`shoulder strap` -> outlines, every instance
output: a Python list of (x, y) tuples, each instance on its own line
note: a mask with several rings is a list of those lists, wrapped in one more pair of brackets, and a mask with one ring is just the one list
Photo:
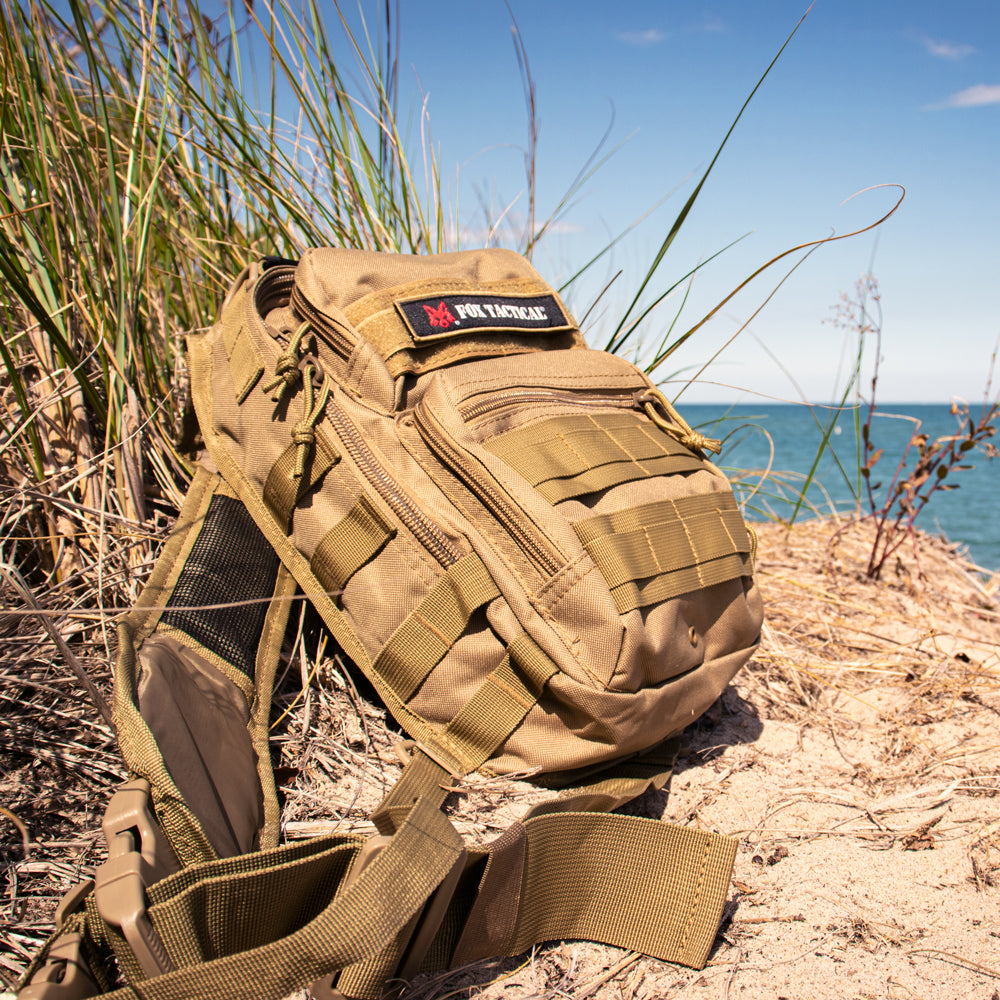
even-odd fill
[[(485, 848), (466, 847), (441, 809), (455, 780), (489, 759), (540, 696), (555, 668), (526, 634), (511, 643), (503, 660), (447, 727), (412, 744), (402, 776), (373, 816), (378, 836), (338, 835), (279, 847), (277, 804), (267, 745), (267, 711), (295, 584), (243, 506), (218, 475), (200, 471), (138, 607), (122, 624), (115, 680), (115, 722), (132, 781), (116, 794), (104, 823), (110, 856), (91, 882), (71, 892), (57, 913), (56, 931), (26, 974), (20, 1000), (70, 1000), (99, 995), (150, 1000), (199, 996), (277, 1000), (308, 984), (316, 997), (380, 998), (389, 982), (487, 957), (515, 955), (543, 941), (573, 938), (603, 942), (694, 967), (705, 965), (725, 902), (736, 846), (730, 838), (606, 811), (669, 779), (673, 755), (666, 747), (593, 777), (534, 810)], [(112, 990), (115, 963), (130, 985)]]

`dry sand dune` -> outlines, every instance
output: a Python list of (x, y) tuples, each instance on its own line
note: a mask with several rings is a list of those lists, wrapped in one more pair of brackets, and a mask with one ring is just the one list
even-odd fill
[[(813, 521), (792, 530), (770, 525), (762, 531), (759, 568), (769, 616), (760, 653), (704, 719), (689, 729), (671, 788), (634, 804), (634, 810), (738, 836), (740, 845), (729, 905), (709, 965), (699, 973), (594, 944), (556, 942), (529, 956), (473, 966), (413, 983), (411, 997), (733, 998), (807, 1000), (897, 998), (1000, 1000), (1000, 577), (987, 580), (943, 542), (921, 535), (875, 584), (862, 577), (869, 526)], [(20, 617), (0, 622), (6, 638), (0, 677), (4, 879), (0, 916), (0, 973), (11, 983), (44, 932), (59, 893), (100, 860), (99, 812), (119, 769), (112, 744), (34, 622)], [(400, 770), (383, 710), (364, 701), (349, 673), (330, 660), (320, 670), (330, 683), (302, 692), (287, 678), (276, 700), (291, 708), (279, 735), (287, 835), (298, 838), (333, 828), (367, 829), (365, 817)], [(529, 783), (474, 777), (451, 807), (456, 824), (471, 838), (490, 839), (541, 794)], [(10, 811), (32, 840), (27, 858)], [(97, 676), (107, 676), (95, 649), (91, 662)]]

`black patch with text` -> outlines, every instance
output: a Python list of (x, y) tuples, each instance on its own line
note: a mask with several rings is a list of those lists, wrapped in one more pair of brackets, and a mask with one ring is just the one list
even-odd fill
[(525, 297), (479, 294), (452, 293), (396, 303), (396, 307), (409, 328), (415, 340), (419, 342), (451, 337), (473, 330), (498, 331), (550, 332), (575, 328), (554, 294)]

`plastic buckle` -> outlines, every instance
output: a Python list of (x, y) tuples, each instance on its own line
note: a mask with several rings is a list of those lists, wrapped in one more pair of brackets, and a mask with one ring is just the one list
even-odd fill
[(398, 740), (393, 746), (393, 749), (402, 766), (406, 766), (410, 761), (413, 751), (417, 745), (416, 741), (411, 739)]
[(59, 937), (50, 948), (44, 965), (39, 968), (29, 982), (18, 994), (18, 1000), (84, 1000), (98, 995), (101, 991), (91, 975), (89, 968), (82, 957), (83, 935), (78, 932), (69, 932)]
[(424, 740), (419, 741), (405, 740), (396, 744), (394, 749), (404, 766), (411, 761), (414, 751), (419, 751), (449, 775), (456, 781), (464, 777), (467, 772), (463, 772), (458, 765), (457, 761), (435, 744)]
[(102, 825), (108, 848), (108, 861), (99, 867), (95, 874), (95, 900), (99, 914), (104, 921), (120, 929), (145, 975), (149, 977), (172, 971), (173, 965), (160, 938), (148, 917), (146, 887), (178, 870), (179, 866), (149, 808), (150, 785), (143, 779), (136, 779), (121, 786), (111, 800)]
[[(47, 953), (45, 962), (18, 995), (19, 1000), (82, 1000), (97, 995), (101, 992), (82, 956), (83, 934), (75, 931), (59, 935)], [(63, 898), (55, 912), (55, 928), (60, 931), (68, 917), (80, 910), (95, 885), (91, 879), (74, 886)]]

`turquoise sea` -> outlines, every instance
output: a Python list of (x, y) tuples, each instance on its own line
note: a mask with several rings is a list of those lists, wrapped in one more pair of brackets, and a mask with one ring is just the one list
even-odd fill
[[(749, 470), (763, 470), (771, 461), (771, 474), (747, 504), (747, 516), (756, 520), (769, 516), (788, 518), (816, 455), (822, 436), (816, 422), (827, 423), (835, 411), (827, 406), (747, 404), (731, 405), (685, 404), (681, 400), (680, 410), (691, 425), (726, 442), (718, 462), (731, 476), (739, 470), (738, 492), (745, 498), (761, 478)], [(945, 481), (959, 487), (953, 491), (936, 493), (916, 521), (917, 526), (965, 546), (971, 559), (988, 571), (1000, 571), (1000, 458), (990, 459), (979, 449), (969, 452), (965, 462), (975, 468), (951, 473)], [(918, 427), (933, 440), (956, 432), (957, 423), (948, 404), (880, 404), (872, 423), (871, 440), (884, 453), (872, 472), (872, 484), (882, 482), (884, 489), (892, 479), (906, 445)], [(798, 516), (809, 516), (809, 508), (821, 513), (856, 510), (858, 444), (853, 410), (844, 410), (838, 415), (836, 431), (830, 439), (836, 455), (825, 454), (818, 467), (815, 481), (807, 493), (808, 506)], [(911, 449), (910, 468), (916, 459), (916, 449)], [(867, 499), (862, 491), (862, 510), (867, 510)], [(1000, 446), (1000, 434), (993, 442)]]

